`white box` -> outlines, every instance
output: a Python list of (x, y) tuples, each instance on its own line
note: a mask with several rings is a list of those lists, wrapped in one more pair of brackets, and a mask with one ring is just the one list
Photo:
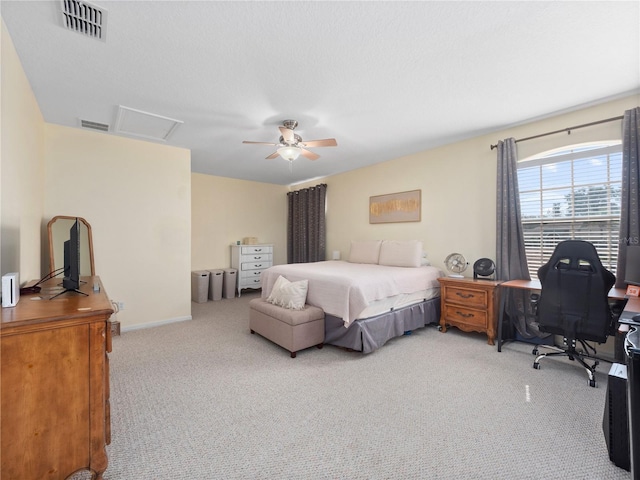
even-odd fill
[(13, 272), (14, 273), (9, 273), (2, 276), (2, 307), (14, 307), (18, 303), (20, 295), (20, 288), (19, 273)]

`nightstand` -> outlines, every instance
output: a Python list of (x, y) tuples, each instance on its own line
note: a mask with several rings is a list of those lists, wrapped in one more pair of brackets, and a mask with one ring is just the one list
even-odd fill
[(501, 282), (490, 280), (479, 280), (468, 278), (442, 277), (438, 279), (441, 286), (441, 306), (440, 329), (444, 334), (449, 326), (454, 326), (464, 331), (473, 331), (487, 334), (489, 345), (494, 345), (497, 327), (499, 300), (499, 291), (498, 287)]

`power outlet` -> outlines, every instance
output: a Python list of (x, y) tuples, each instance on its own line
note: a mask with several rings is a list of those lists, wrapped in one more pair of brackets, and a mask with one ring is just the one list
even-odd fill
[(116, 320), (117, 321), (112, 320), (110, 323), (111, 335), (114, 336), (119, 336), (120, 334), (120, 322)]
[(117, 302), (118, 310), (121, 311), (125, 309), (125, 306), (124, 302)]

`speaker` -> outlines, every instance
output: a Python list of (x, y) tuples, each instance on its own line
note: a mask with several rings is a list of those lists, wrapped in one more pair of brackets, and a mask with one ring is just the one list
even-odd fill
[(20, 295), (20, 288), (19, 273), (15, 272), (13, 273), (9, 273), (2, 276), (2, 307), (14, 307), (18, 303)]
[(608, 376), (607, 390), (605, 400), (605, 406), (602, 425), (606, 443), (610, 459), (615, 465), (628, 471), (631, 469), (630, 460), (629, 426), (628, 422), (627, 401), (627, 369), (626, 365), (613, 363)]

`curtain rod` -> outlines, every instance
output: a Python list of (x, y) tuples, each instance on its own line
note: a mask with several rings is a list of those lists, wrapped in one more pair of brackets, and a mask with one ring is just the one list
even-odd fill
[[(559, 133), (566, 132), (570, 134), (572, 130), (591, 126), (618, 120), (621, 120), (625, 117), (621, 116), (616, 116), (618, 117), (614, 117), (602, 120), (580, 125), (541, 134), (520, 139), (515, 140), (516, 143), (546, 136)], [(491, 149), (497, 148), (498, 144), (494, 145), (490, 145)]]

